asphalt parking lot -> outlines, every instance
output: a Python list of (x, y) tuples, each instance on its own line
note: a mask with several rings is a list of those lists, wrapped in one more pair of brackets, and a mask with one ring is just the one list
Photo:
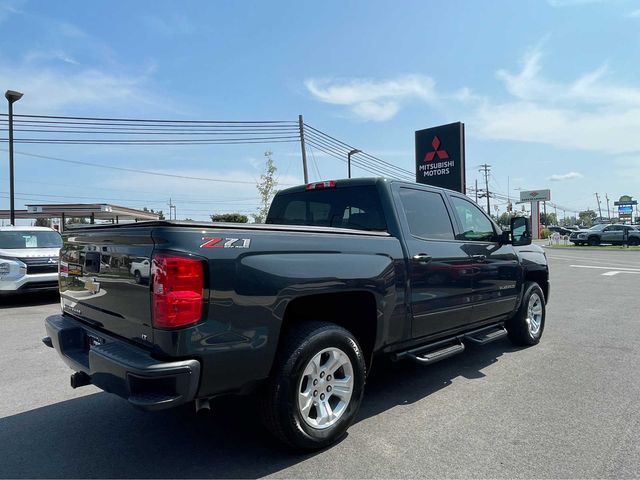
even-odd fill
[(0, 477), (139, 477), (143, 478), (246, 477), (342, 478), (347, 477), (461, 477), (506, 478), (577, 477), (638, 478), (640, 472), (640, 252), (568, 249), (548, 251), (552, 272), (552, 291), (542, 343), (529, 349), (515, 349), (506, 340), (467, 350), (462, 354), (427, 368), (408, 363), (374, 365), (358, 420), (341, 443), (328, 450), (311, 455), (294, 455), (280, 447), (261, 427), (248, 399), (216, 401), (211, 415), (198, 416), (186, 409), (156, 413), (138, 412), (119, 399), (89, 386), (73, 391), (69, 386), (69, 371), (54, 351), (41, 344), (44, 317), (59, 310), (56, 296), (21, 298), (5, 302), (0, 309)]

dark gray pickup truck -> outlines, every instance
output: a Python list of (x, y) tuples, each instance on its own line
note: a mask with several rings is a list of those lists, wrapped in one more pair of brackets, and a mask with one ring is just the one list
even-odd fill
[[(376, 178), (321, 182), (279, 191), (273, 202), (265, 225), (168, 222), (86, 226), (66, 232), (60, 258), (60, 285), (62, 314), (47, 318), (45, 344), (56, 349), (74, 372), (70, 381), (74, 388), (91, 383), (144, 409), (157, 410), (192, 402), (200, 409), (207, 408), (212, 397), (231, 394), (258, 394), (265, 424), (279, 439), (299, 449), (318, 449), (335, 442), (353, 422), (362, 399), (366, 377), (375, 356), (384, 355), (428, 365), (463, 351), (467, 343), (481, 344), (507, 336), (517, 345), (534, 345), (540, 340), (545, 324), (545, 305), (549, 295), (549, 271), (543, 250), (532, 243), (527, 219), (512, 218), (511, 232), (504, 234), (476, 204), (460, 193), (425, 186)], [(149, 274), (134, 276), (131, 266), (147, 259)]]

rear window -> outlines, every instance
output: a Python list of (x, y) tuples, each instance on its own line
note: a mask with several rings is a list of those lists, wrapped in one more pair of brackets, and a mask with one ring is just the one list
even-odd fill
[(59, 248), (63, 245), (61, 237), (57, 232), (51, 231), (4, 231), (0, 233), (0, 249), (18, 249), (41, 248)]
[(331, 188), (276, 195), (270, 209), (266, 223), (271, 224), (322, 226), (374, 231), (386, 231), (386, 225), (376, 186), (366, 186), (343, 188)]

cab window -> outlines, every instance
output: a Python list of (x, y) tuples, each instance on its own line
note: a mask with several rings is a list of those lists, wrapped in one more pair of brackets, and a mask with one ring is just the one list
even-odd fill
[(469, 241), (487, 241), (492, 242), (497, 240), (494, 226), (485, 213), (477, 206), (471, 202), (460, 197), (452, 196), (451, 200), (456, 215), (463, 231), (457, 235), (455, 239)]

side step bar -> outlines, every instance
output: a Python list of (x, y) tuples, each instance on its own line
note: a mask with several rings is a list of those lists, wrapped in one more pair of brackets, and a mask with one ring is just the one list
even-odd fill
[(483, 345), (502, 338), (506, 336), (507, 332), (503, 325), (493, 325), (442, 340), (405, 351), (395, 353), (392, 357), (395, 360), (407, 358), (422, 365), (429, 365), (463, 352), (465, 349), (464, 339), (479, 345)]
[(490, 342), (503, 338), (507, 335), (507, 330), (503, 327), (498, 328), (498, 329), (487, 332), (488, 333), (481, 332), (474, 334), (467, 335), (465, 338), (474, 343), (479, 345), (483, 345)]
[(459, 343), (447, 346), (438, 350), (431, 351), (423, 354), (408, 354), (408, 358), (422, 365), (429, 365), (463, 352), (465, 349), (464, 343), (460, 342)]

